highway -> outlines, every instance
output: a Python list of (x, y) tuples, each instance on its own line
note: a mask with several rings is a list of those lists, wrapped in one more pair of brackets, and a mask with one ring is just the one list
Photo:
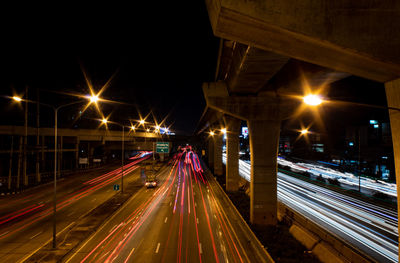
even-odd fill
[[(48, 184), (30, 189), (20, 194), (1, 197), (0, 212), (0, 262), (22, 262), (44, 245), (52, 240), (53, 228), (53, 198), (54, 192), (53, 183)], [(116, 169), (96, 169), (92, 171), (72, 176), (58, 180), (57, 185), (57, 233), (61, 233), (73, 225), (81, 217), (117, 193), (113, 189), (113, 185), (120, 182), (122, 173), (120, 167)], [(150, 157), (149, 153), (144, 152), (133, 157), (129, 161), (124, 167), (124, 182), (127, 186), (130, 182), (140, 180), (138, 165), (140, 162)]]
[[(361, 200), (350, 197), (287, 175), (278, 171), (278, 200), (319, 225), (332, 234), (345, 241), (352, 246), (373, 258), (379, 262), (397, 262), (398, 254), (398, 228), (397, 211), (386, 209)], [(239, 162), (239, 172), (243, 178), (250, 178), (250, 164), (241, 160)]]
[(141, 189), (116, 213), (106, 221), (97, 232), (84, 242), (67, 257), (64, 262), (272, 262), (272, 260), (255, 238), (248, 227), (244, 223), (233, 206), (227, 199), (213, 177), (203, 171), (197, 154), (189, 150), (177, 154), (169, 166), (161, 169), (157, 175), (160, 184), (155, 188)]

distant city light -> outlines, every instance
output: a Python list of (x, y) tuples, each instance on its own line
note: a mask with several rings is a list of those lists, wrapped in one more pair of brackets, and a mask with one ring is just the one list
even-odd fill
[(379, 128), (379, 124), (374, 124), (374, 128)]
[(248, 127), (242, 127), (242, 134), (245, 139), (248, 135)]
[(354, 146), (354, 143), (353, 142), (349, 142), (349, 146)]
[(376, 120), (370, 120), (370, 122), (369, 120), (370, 124), (378, 124), (378, 121)]

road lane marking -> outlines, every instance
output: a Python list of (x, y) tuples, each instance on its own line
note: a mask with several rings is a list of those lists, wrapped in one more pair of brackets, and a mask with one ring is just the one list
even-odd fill
[(134, 252), (135, 248), (132, 248), (131, 252), (130, 252), (125, 261), (126, 262), (128, 262), (128, 260), (132, 254)]
[(199, 219), (197, 217), (197, 224), (199, 224)]
[(43, 231), (42, 231), (37, 234), (29, 238), (32, 239), (41, 234)]
[(158, 243), (155, 253), (158, 253), (159, 252), (160, 244), (161, 243)]
[(200, 253), (201, 255), (203, 253), (202, 249), (202, 245), (203, 244), (199, 243), (199, 247)]
[(92, 202), (96, 201), (96, 198), (95, 198), (91, 200), (93, 201)]
[(8, 231), (6, 232), (4, 232), (4, 233), (0, 235), (0, 237), (10, 232)]
[(172, 206), (172, 202), (170, 202), (170, 206)]
[(168, 218), (166, 217), (164, 221), (164, 223), (166, 223)]
[[(43, 247), (52, 241), (53, 238), (51, 238), (46, 242), (45, 242), (43, 246), (41, 246), (32, 252), (24, 258), (21, 260), (17, 262), (21, 263), (24, 262), (29, 258)], [(56, 237), (62, 233), (68, 228), (77, 222), (74, 221), (56, 234)]]
[(76, 212), (71, 212), (71, 213), (67, 215), (69, 217)]

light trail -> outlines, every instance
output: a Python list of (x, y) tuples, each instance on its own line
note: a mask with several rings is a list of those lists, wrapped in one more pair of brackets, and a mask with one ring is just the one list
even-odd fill
[[(361, 251), (382, 262), (397, 262), (398, 254), (398, 227), (397, 212), (350, 197), (333, 191), (301, 180), (285, 174), (278, 172), (278, 200), (325, 228), (329, 232), (356, 247)], [(250, 164), (239, 159), (239, 174), (248, 181), (250, 181)]]
[[(16, 211), (1, 217), (8, 219), (3, 220), (0, 225), (5, 223), (9, 224), (13, 224), (7, 229), (7, 233), (0, 234), (0, 240), (5, 238), (17, 232), (22, 230), (44, 218), (52, 214), (53, 210), (51, 202), (44, 204), (38, 204), (35, 208), (27, 209), (33, 206), (28, 206), (27, 208), (20, 210), (20, 213), (16, 215)], [(58, 211), (68, 206), (113, 182), (121, 178), (122, 174), (120, 168), (98, 177), (102, 180), (92, 179), (82, 184), (85, 185), (89, 185), (83, 188), (59, 198), (56, 209)], [(145, 155), (144, 157), (128, 164), (125, 166), (124, 177), (139, 167), (134, 165), (150, 157), (149, 155)], [(29, 214), (29, 217), (23, 217), (20, 221), (12, 222), (26, 214)], [(31, 212), (37, 212), (32, 214)]]

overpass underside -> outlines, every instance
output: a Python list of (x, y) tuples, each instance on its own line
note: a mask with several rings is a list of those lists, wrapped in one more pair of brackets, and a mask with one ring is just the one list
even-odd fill
[[(251, 160), (250, 211), (250, 220), (252, 224), (273, 225), (277, 223), (277, 164), (278, 144), (282, 120), (296, 118), (296, 111), (302, 102), (298, 99), (308, 92), (325, 90), (329, 85), (352, 75), (383, 83), (385, 87), (389, 106), (400, 108), (400, 33), (400, 4), (395, 1), (296, 1), (287, 1), (205, 0), (214, 35), (221, 38), (215, 81), (202, 84), (207, 105), (198, 125), (197, 134), (203, 134), (208, 143), (208, 161), (217, 176), (222, 174), (221, 152), (222, 134), (219, 130), (223, 127), (227, 128), (226, 145), (227, 158), (226, 171), (226, 190), (231, 191), (238, 191), (238, 137), (240, 121), (246, 121), (249, 129)], [(400, 182), (400, 111), (389, 110), (390, 117), (396, 170), (396, 179)], [(210, 131), (215, 132), (214, 136), (208, 136)]]

